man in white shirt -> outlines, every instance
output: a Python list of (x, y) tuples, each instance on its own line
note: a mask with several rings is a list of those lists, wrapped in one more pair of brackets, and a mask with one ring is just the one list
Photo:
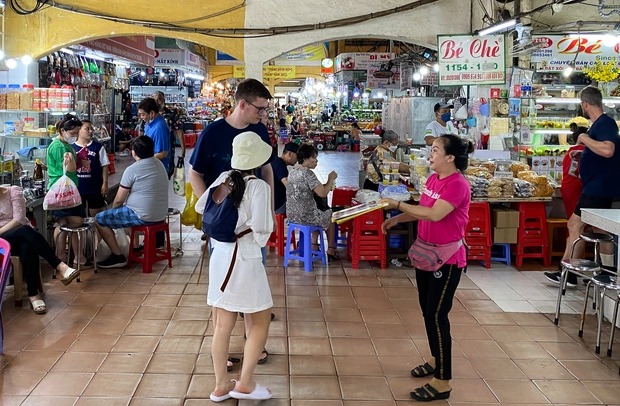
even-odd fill
[(451, 114), (450, 110), (455, 106), (444, 102), (440, 102), (435, 104), (434, 108), (435, 120), (430, 123), (426, 126), (424, 140), (426, 145), (431, 146), (434, 140), (438, 137), (444, 134), (458, 134), (457, 130), (451, 120)]

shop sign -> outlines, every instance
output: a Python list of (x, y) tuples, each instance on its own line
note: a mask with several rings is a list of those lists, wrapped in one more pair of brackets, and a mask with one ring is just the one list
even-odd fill
[(334, 61), (330, 58), (324, 58), (321, 62), (321, 73), (324, 74), (330, 74), (334, 72)]
[(153, 66), (155, 58), (154, 37), (150, 36), (127, 36), (123, 37), (116, 37), (100, 39), (81, 43), (86, 47), (123, 58), (135, 62), (148, 66)]
[(542, 72), (563, 71), (571, 62), (575, 61), (575, 70), (579, 71), (584, 67), (592, 65), (598, 60), (605, 62), (616, 62), (620, 61), (620, 44), (617, 40), (608, 42), (607, 36), (599, 35), (567, 35), (532, 35), (532, 42), (539, 44), (540, 48), (534, 50), (531, 55), (531, 63), (537, 63), (537, 70)]
[(373, 89), (386, 89), (391, 88), (396, 89), (400, 89), (400, 71), (399, 66), (389, 63), (389, 61), (378, 61), (369, 63), (367, 73), (366, 87)]
[(404, 91), (410, 88), (412, 84), (413, 66), (406, 63), (400, 63), (400, 90)]
[[(273, 66), (263, 66), (263, 80), (272, 80), (292, 78), (296, 78), (296, 70), (295, 66)], [(245, 66), (238, 66), (234, 65), (233, 68), (233, 78), (239, 78), (237, 79), (245, 78)]]
[(181, 49), (157, 49), (156, 52), (155, 66), (175, 65), (182, 66), (186, 66), (186, 51)]
[(462, 35), (438, 36), (438, 44), (439, 86), (503, 84), (506, 82), (505, 61), (506, 55), (504, 34), (482, 36)]
[(386, 63), (394, 58), (394, 53), (342, 53), (335, 58), (335, 71), (337, 72), (349, 70), (368, 70), (368, 68), (371, 63), (382, 62)]

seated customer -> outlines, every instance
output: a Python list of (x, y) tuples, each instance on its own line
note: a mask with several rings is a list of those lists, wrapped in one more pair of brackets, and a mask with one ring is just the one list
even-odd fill
[(334, 187), (335, 181), (338, 175), (333, 171), (329, 173), (327, 183), (322, 184), (312, 170), (318, 165), (317, 157), (318, 151), (313, 145), (304, 144), (299, 147), (297, 154), (298, 163), (289, 170), (288, 182), (286, 188), (286, 202), (287, 218), (294, 223), (319, 226), (326, 230), (328, 247), (327, 253), (330, 259), (338, 259), (334, 245), (335, 229), (334, 225), (331, 221), (332, 210), (320, 210), (314, 197), (314, 193), (324, 199)]
[(271, 163), (274, 176), (274, 205), (276, 214), (286, 214), (286, 186), (288, 182), (288, 175), (289, 171), (288, 166), (293, 166), (297, 161), (297, 152), (299, 145), (293, 142), (285, 144), (282, 156), (274, 159)]
[[(378, 191), (378, 185), (381, 181), (380, 166), (385, 163), (394, 163), (394, 165), (399, 162), (396, 158), (396, 151), (398, 147), (399, 136), (393, 130), (386, 130), (382, 137), (382, 143), (376, 147), (371, 156), (366, 169), (366, 180), (363, 188)], [(409, 174), (409, 166), (403, 163), (398, 163), (398, 173)]]
[(131, 124), (126, 122), (122, 124), (122, 131), (117, 131), (115, 135), (115, 139), (117, 147), (117, 151), (122, 153), (125, 149), (129, 148), (132, 141), (131, 128)]
[(166, 217), (168, 212), (168, 179), (167, 172), (160, 160), (154, 158), (154, 142), (149, 136), (139, 136), (132, 143), (132, 155), (136, 162), (127, 168), (123, 174), (116, 196), (111, 209), (98, 213), (96, 217), (96, 222), (99, 233), (110, 248), (111, 256), (97, 265), (102, 268), (108, 268), (121, 267), (127, 265), (127, 260), (120, 250), (114, 234), (113, 229), (152, 224), (163, 221)]
[(41, 284), (39, 269), (39, 257), (43, 258), (54, 268), (62, 274), (61, 282), (66, 286), (79, 275), (79, 271), (70, 267), (59, 259), (42, 235), (31, 226), (26, 218), (26, 208), (22, 188), (15, 186), (0, 187), (0, 238), (5, 239), (11, 246), (11, 255), (19, 256), (22, 266), (24, 279), (26, 282), (30, 304), (36, 314), (44, 314), (48, 311), (46, 305), (39, 294), (38, 288)]

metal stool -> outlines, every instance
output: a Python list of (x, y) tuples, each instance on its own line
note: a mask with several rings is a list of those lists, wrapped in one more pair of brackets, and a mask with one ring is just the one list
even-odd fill
[(182, 255), (183, 255), (183, 244), (182, 231), (183, 223), (182, 225), (180, 214), (181, 216), (181, 211), (175, 208), (168, 208), (167, 221), (169, 225), (170, 221), (170, 216), (177, 215), (179, 215), (179, 247), (176, 248), (174, 254), (173, 252), (172, 257), (176, 257)]
[(596, 297), (597, 323), (597, 338), (595, 352), (600, 355), (600, 344), (602, 325), (604, 313), (604, 298), (606, 290), (615, 290), (614, 301), (615, 303), (612, 317), (610, 338), (608, 346), (607, 355), (611, 356), (618, 310), (620, 297), (620, 285), (618, 284), (617, 277), (613, 277), (609, 275), (604, 274), (602, 275), (596, 275), (589, 280), (586, 288), (584, 300), (584, 305), (581, 317), (579, 332), (579, 337), (583, 337), (583, 331), (589, 294), (590, 286), (594, 284)]
[[(81, 260), (85, 246), (81, 243), (83, 238), (88, 238), (90, 233), (90, 237), (92, 246), (94, 272), (97, 273), (97, 267), (95, 259), (96, 247), (96, 230), (94, 224), (94, 218), (90, 217), (84, 219), (84, 224), (76, 228), (72, 228), (65, 226), (60, 227), (61, 232), (66, 232), (68, 241), (67, 246), (67, 262), (70, 262), (70, 257), (72, 236), (75, 232), (78, 242), (77, 253), (74, 253), (78, 271), (81, 271)], [(53, 271), (52, 277), (56, 280), (56, 268)], [(55, 243), (57, 247), (58, 245), (60, 233)], [(78, 276), (76, 281), (80, 282), (80, 277)]]
[[(601, 270), (600, 243), (605, 242), (613, 242), (613, 237), (608, 234), (589, 232), (584, 232), (571, 244), (570, 257), (572, 258), (577, 244), (582, 241), (594, 244), (594, 253), (595, 261), (577, 259), (563, 260), (561, 263), (562, 269), (558, 294), (554, 324), (558, 325), (561, 305), (561, 300), (566, 291), (568, 272), (570, 272), (589, 280), (594, 276), (599, 274)], [(597, 295), (597, 288), (595, 285), (595, 298)]]

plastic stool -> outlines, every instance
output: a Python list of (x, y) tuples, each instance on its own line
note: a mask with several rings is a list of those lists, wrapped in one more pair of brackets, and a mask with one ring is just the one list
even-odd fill
[[(74, 253), (78, 271), (82, 270), (81, 260), (85, 246), (82, 242), (82, 238), (88, 238), (89, 232), (91, 241), (93, 260), (94, 272), (97, 273), (96, 252), (96, 240), (95, 236), (96, 234), (94, 224), (94, 219), (91, 217), (84, 219), (84, 224), (76, 228), (72, 228), (65, 226), (60, 227), (61, 232), (66, 232), (68, 241), (67, 246), (67, 263), (70, 267), (70, 255), (72, 244), (72, 235), (75, 233), (77, 237), (78, 244), (77, 249), (78, 253)], [(56, 269), (53, 269), (52, 278), (56, 279)], [(58, 247), (58, 238), (61, 238), (59, 233), (56, 243)], [(77, 277), (77, 282), (80, 282), (80, 276)]]
[(179, 215), (179, 247), (177, 248), (172, 256), (175, 257), (182, 255), (183, 255), (183, 242), (182, 231), (183, 223), (182, 225), (180, 214), (181, 216), (181, 211), (175, 208), (168, 208), (167, 221), (168, 225), (170, 222), (170, 216), (175, 215)]
[[(306, 225), (293, 223), (289, 223), (288, 228), (285, 252), (284, 255), (284, 268), (288, 266), (289, 259), (301, 260), (304, 264), (304, 270), (309, 273), (312, 269), (312, 265), (315, 260), (321, 260), (323, 265), (327, 266), (327, 253), (325, 245), (325, 241), (323, 235), (323, 228), (318, 226)], [(313, 232), (319, 232), (319, 250), (312, 250), (311, 245)], [(291, 249), (292, 240), (297, 229), (299, 232), (299, 243), (297, 249)]]
[[(284, 228), (286, 220), (286, 214), (284, 213), (275, 215), (276, 222), (274, 231), (272, 233), (268, 242), (266, 246), (276, 248), (277, 256), (283, 257), (285, 253), (286, 238), (285, 235)], [(297, 246), (293, 236), (293, 244), (296, 249)]]
[(490, 261), (504, 262), (508, 266), (512, 265), (511, 264), (511, 244), (507, 243), (496, 243), (498, 244), (493, 244), (492, 248), (497, 247), (501, 248), (502, 252), (501, 256), (496, 257), (492, 256)]
[[(23, 285), (23, 270), (21, 262), (19, 256), (11, 256), (11, 261), (13, 269), (14, 287), (14, 297), (15, 307), (22, 307)], [(39, 280), (40, 280), (38, 288), (39, 292), (43, 293), (44, 292), (43, 288), (41, 271), (39, 265)]]
[(334, 232), (335, 232), (334, 244), (336, 248), (340, 248), (341, 247), (346, 248), (347, 246), (347, 240), (348, 227), (343, 227), (343, 225), (341, 225), (335, 224), (335, 228)]
[[(143, 252), (135, 252), (131, 249), (129, 252), (128, 262), (137, 262), (142, 263), (143, 273), (151, 273), (153, 264), (163, 260), (168, 260), (168, 266), (172, 268), (172, 258), (170, 244), (169, 228), (167, 222), (164, 221), (150, 225), (134, 226), (131, 229), (130, 241), (134, 242), (134, 237), (136, 233), (142, 233), (144, 236), (144, 248)], [(156, 232), (165, 231), (166, 245), (164, 249), (156, 249)]]
[[(565, 239), (567, 232), (567, 219), (555, 218), (547, 218), (546, 222), (547, 224), (547, 229), (549, 252), (548, 251), (549, 262), (554, 257), (563, 257), (564, 253)], [(564, 243), (557, 248), (562, 247), (562, 250), (554, 250), (554, 243), (556, 232), (556, 230), (563, 233), (565, 235), (558, 237), (558, 241), (564, 238)]]
[(620, 284), (618, 284), (617, 277), (611, 277), (608, 275), (596, 275), (588, 282), (585, 293), (583, 310), (581, 316), (580, 326), (578, 335), (582, 338), (590, 287), (593, 284), (595, 288), (596, 302), (597, 326), (597, 335), (595, 352), (600, 355), (600, 349), (601, 333), (604, 314), (604, 306), (605, 290), (614, 290), (614, 307), (612, 315), (610, 338), (608, 346), (607, 355), (611, 356), (618, 310), (620, 295)]

